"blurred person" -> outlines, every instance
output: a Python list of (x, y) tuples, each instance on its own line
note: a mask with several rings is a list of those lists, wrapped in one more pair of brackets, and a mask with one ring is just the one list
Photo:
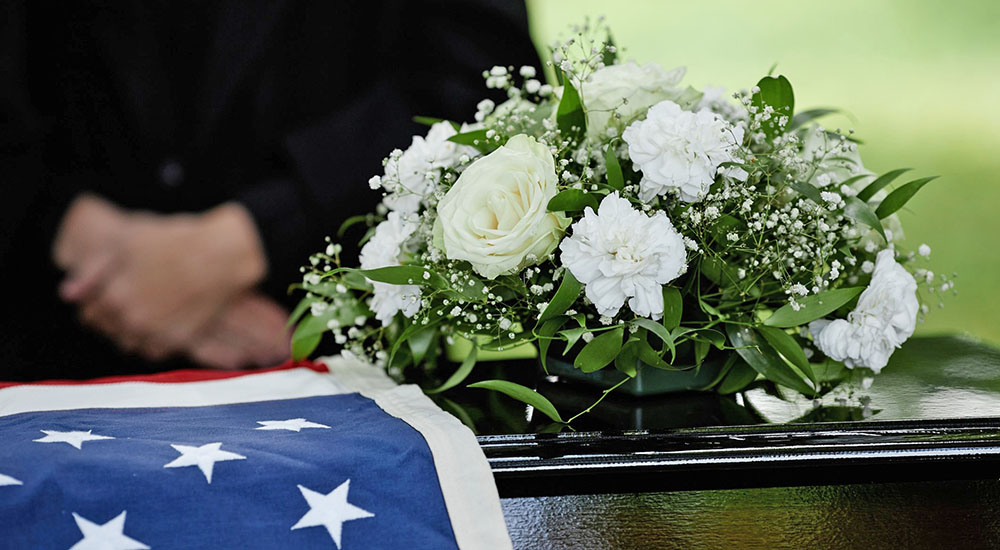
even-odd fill
[(300, 278), (298, 267), (346, 217), (373, 209), (367, 178), (381, 171), (381, 159), (391, 148), (408, 146), (410, 136), (427, 130), (409, 122), (414, 113), (467, 120), (486, 91), (480, 73), (494, 64), (539, 65), (528, 35), (524, 4), (518, 2), (471, 0), (300, 3), (287, 1), (125, 0), (117, 2), (6, 2), (0, 30), (0, 172), (5, 190), (0, 217), (0, 284), (7, 297), (0, 320), (0, 379), (77, 378), (178, 367), (189, 361), (206, 366), (229, 368), (274, 365), (288, 356), (287, 286)]

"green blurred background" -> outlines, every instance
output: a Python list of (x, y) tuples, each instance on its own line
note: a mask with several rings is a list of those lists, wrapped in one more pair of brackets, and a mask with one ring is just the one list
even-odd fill
[(656, 61), (668, 68), (684, 64), (688, 69), (685, 84), (723, 86), (729, 91), (751, 87), (774, 64), (794, 85), (797, 109), (836, 106), (850, 114), (826, 117), (822, 122), (827, 128), (854, 128), (865, 144), (860, 149), (866, 168), (877, 173), (900, 167), (913, 167), (912, 177), (938, 174), (942, 177), (923, 188), (900, 214), (906, 235), (905, 247), (914, 250), (923, 242), (933, 248), (929, 268), (938, 273), (957, 275), (958, 296), (946, 296), (943, 309), (936, 309), (936, 298), (929, 294), (932, 310), (917, 333), (966, 333), (1000, 344), (1000, 314), (994, 301), (1000, 296), (1000, 247), (995, 243), (1000, 233), (1000, 66), (1000, 2), (991, 0), (942, 2), (933, 0), (841, 0), (829, 3), (772, 0), (675, 2), (659, 1), (528, 0), (534, 41), (544, 50), (554, 39), (570, 37), (569, 26), (604, 14), (625, 57), (639, 62)]

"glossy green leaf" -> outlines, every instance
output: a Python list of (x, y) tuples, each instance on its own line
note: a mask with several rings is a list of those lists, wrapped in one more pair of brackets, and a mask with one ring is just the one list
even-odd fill
[(620, 191), (624, 189), (624, 178), (620, 163), (615, 152), (615, 148), (609, 144), (605, 156), (608, 186)]
[(423, 360), (438, 335), (438, 331), (437, 327), (428, 327), (414, 333), (407, 341), (412, 355), (414, 364), (420, 364)]
[(574, 366), (584, 372), (594, 372), (603, 368), (612, 362), (618, 354), (623, 345), (624, 326), (619, 326), (598, 335), (581, 349), (574, 361)]
[(787, 116), (790, 122), (792, 118), (794, 109), (794, 94), (791, 84), (782, 74), (777, 77), (766, 76), (757, 83), (760, 91), (752, 96), (753, 105), (763, 110), (765, 104), (774, 108), (774, 113), (770, 119), (762, 124), (762, 128), (769, 140), (785, 131), (785, 127), (780, 126), (780, 120), (782, 116)]
[(547, 365), (547, 359), (549, 347), (551, 346), (552, 339), (568, 318), (561, 316), (557, 317), (546, 321), (536, 330), (537, 342), (540, 363), (544, 371), (548, 374)]
[(573, 305), (578, 298), (583, 287), (572, 274), (569, 270), (565, 270), (561, 282), (555, 294), (550, 301), (548, 305), (539, 317), (539, 322), (543, 322), (562, 314)]
[(850, 218), (873, 229), (887, 241), (885, 233), (879, 217), (872, 210), (867, 203), (855, 197), (847, 197), (845, 200), (844, 214)]
[(675, 347), (674, 338), (668, 330), (661, 324), (645, 318), (637, 318), (630, 321), (630, 322), (651, 332), (661, 340), (666, 348), (671, 350), (672, 353), (675, 353)]
[(640, 339), (636, 347), (639, 359), (645, 364), (649, 366), (664, 370), (680, 370), (675, 367), (663, 359), (660, 354), (655, 351), (644, 339)]
[(798, 128), (812, 121), (827, 115), (839, 112), (839, 110), (834, 108), (814, 108), (796, 113), (790, 123), (788, 129), (793, 130)]
[(743, 389), (757, 378), (758, 373), (743, 360), (739, 360), (733, 365), (717, 388), (717, 391), (721, 394), (729, 394), (734, 393)]
[(479, 129), (453, 135), (447, 140), (459, 144), (473, 147), (483, 153), (488, 153), (494, 148), (487, 140), (487, 129)]
[(760, 326), (755, 329), (778, 353), (790, 362), (811, 380), (815, 386), (818, 381), (801, 347), (796, 340), (782, 329), (768, 326)]
[(566, 340), (565, 349), (563, 355), (565, 356), (576, 343), (581, 339), (584, 334), (591, 332), (591, 330), (585, 327), (580, 327), (578, 328), (572, 328), (559, 331), (559, 334), (563, 336)]
[(404, 265), (399, 265), (367, 270), (357, 270), (370, 280), (380, 282), (397, 285), (421, 285), (430, 279), (425, 279), (425, 272), (430, 278), (439, 277), (436, 274), (420, 266)]
[(876, 193), (888, 185), (902, 174), (910, 170), (910, 168), (904, 168), (891, 171), (881, 175), (872, 182), (857, 194), (857, 198), (866, 202), (872, 198)]
[(788, 328), (800, 326), (825, 316), (851, 301), (863, 291), (865, 287), (848, 287), (824, 291), (818, 294), (796, 299), (801, 308), (797, 311), (788, 304), (775, 311), (773, 315), (764, 321), (764, 325), (781, 328)]
[(427, 390), (426, 393), (433, 394), (443, 392), (456, 386), (465, 380), (472, 371), (476, 363), (478, 354), (478, 349), (474, 344), (468, 355), (459, 366), (457, 370), (440, 386), (431, 390)]
[(819, 189), (810, 183), (792, 180), (787, 185), (805, 197), (811, 200), (818, 205), (824, 204)]
[(428, 126), (431, 126), (437, 123), (445, 121), (445, 119), (440, 118), (417, 115), (411, 119), (416, 123)]
[(328, 317), (317, 317), (310, 315), (306, 315), (298, 325), (292, 335), (291, 344), (292, 358), (295, 360), (301, 360), (307, 358), (318, 346), (322, 338), (322, 334), (327, 330)]
[(614, 361), (614, 365), (617, 370), (630, 377), (634, 378), (637, 373), (637, 366), (639, 358), (639, 353), (638, 348), (640, 344), (640, 339), (633, 336), (623, 346), (621, 350), (616, 357)]
[(909, 182), (890, 193), (879, 205), (875, 212), (879, 219), (883, 219), (894, 213), (900, 209), (925, 185), (929, 182), (937, 178), (937, 176), (932, 176), (919, 179)]
[(664, 286), (662, 291), (664, 308), (662, 321), (662, 325), (669, 331), (678, 327), (682, 319), (683, 309), (683, 301), (681, 293), (678, 288), (670, 286)]
[(547, 208), (551, 212), (575, 212), (584, 210), (588, 206), (596, 211), (600, 205), (596, 194), (579, 189), (570, 188), (557, 193), (549, 202)]
[(468, 385), (467, 387), (487, 389), (500, 392), (527, 404), (557, 422), (563, 422), (558, 412), (552, 403), (545, 397), (533, 390), (524, 386), (504, 380), (487, 380)]
[(791, 368), (764, 339), (748, 327), (730, 324), (726, 324), (726, 328), (729, 339), (742, 359), (756, 371), (772, 382), (791, 388), (806, 395), (814, 395), (815, 392), (798, 373)]
[(576, 89), (569, 78), (564, 75), (562, 80), (563, 82), (563, 89), (562, 96), (557, 109), (556, 121), (559, 129), (563, 136), (567, 138), (574, 139), (578, 138), (583, 135), (586, 130), (586, 117), (580, 97)]

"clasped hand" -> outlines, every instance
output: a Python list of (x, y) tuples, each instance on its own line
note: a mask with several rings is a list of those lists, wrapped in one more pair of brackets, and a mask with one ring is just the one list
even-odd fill
[(275, 302), (253, 290), (266, 275), (266, 259), (251, 215), (237, 203), (226, 203), (204, 213), (164, 215), (127, 211), (95, 195), (83, 194), (74, 201), (64, 217), (53, 246), (53, 260), (67, 275), (58, 290), (63, 299), (78, 306), (81, 321), (112, 339), (122, 349), (156, 361), (181, 353), (204, 365), (223, 369), (277, 364), (288, 356), (287, 313)]

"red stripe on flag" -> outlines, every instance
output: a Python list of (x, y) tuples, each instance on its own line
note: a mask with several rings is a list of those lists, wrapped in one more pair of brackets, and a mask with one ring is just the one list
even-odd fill
[(299, 368), (305, 368), (322, 373), (329, 372), (325, 365), (306, 360), (302, 361), (290, 361), (278, 366), (264, 369), (246, 370), (183, 369), (144, 375), (133, 375), (113, 376), (83, 380), (50, 380), (27, 382), (0, 382), (0, 389), (15, 386), (42, 385), (79, 385), (102, 384), (130, 382), (179, 383), (227, 379), (256, 374)]

